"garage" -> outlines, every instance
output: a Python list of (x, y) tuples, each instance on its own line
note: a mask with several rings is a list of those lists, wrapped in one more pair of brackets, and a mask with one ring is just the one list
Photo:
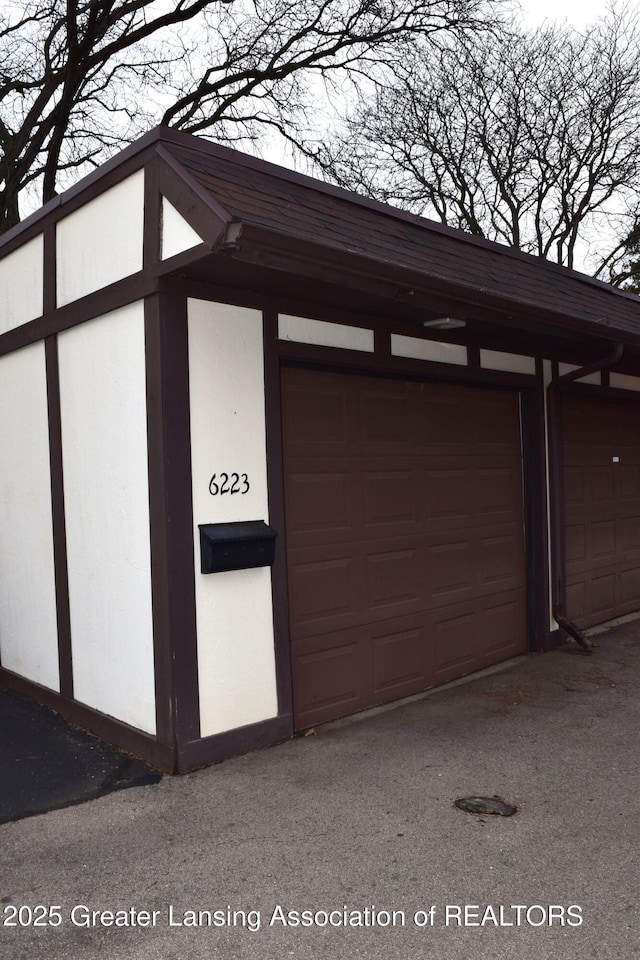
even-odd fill
[(640, 407), (632, 401), (619, 401), (567, 394), (563, 398), (564, 491), (567, 613), (570, 620), (583, 629), (640, 609)]
[(282, 371), (283, 450), (288, 588), (295, 727), (300, 729), (406, 696), (522, 653), (526, 648), (525, 550), (524, 546), (519, 394), (511, 391), (284, 367)]
[(640, 609), (640, 334), (637, 296), (547, 262), (161, 126), (2, 237), (0, 266), (0, 682), (165, 771), (183, 772), (282, 741), (317, 724), (419, 693), (524, 652), (550, 652), (589, 625)]

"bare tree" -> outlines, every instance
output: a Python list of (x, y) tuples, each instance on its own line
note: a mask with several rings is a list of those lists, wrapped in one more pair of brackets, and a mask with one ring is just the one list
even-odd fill
[(636, 16), (612, 10), (584, 34), (566, 26), (547, 26), (528, 34), (513, 24), (501, 34), (449, 42), (426, 58), (411, 61), (393, 84), (379, 84), (371, 100), (363, 103), (346, 119), (341, 135), (328, 144), (307, 150), (340, 183), (472, 232), (572, 267), (579, 255), (594, 275), (623, 282), (618, 266), (640, 222), (640, 35)]
[(610, 272), (611, 283), (622, 287), (626, 290), (640, 295), (640, 218), (638, 218), (635, 225), (627, 236), (621, 241), (621, 250), (613, 260)]
[(443, 33), (473, 29), (481, 23), (486, 7), (502, 0), (5, 0), (0, 16), (0, 231), (18, 222), (20, 193), (37, 185), (45, 202), (56, 194), (60, 178), (99, 162), (115, 147), (158, 121), (185, 129), (214, 134), (217, 139), (231, 140), (257, 137), (259, 129), (270, 126), (294, 140), (302, 109), (311, 102), (305, 92), (309, 75), (357, 77), (380, 65), (399, 61), (398, 45), (406, 48), (418, 38), (431, 44)]

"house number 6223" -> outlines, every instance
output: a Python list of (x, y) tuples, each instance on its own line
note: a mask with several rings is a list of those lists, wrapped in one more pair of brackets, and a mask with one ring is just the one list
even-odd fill
[(214, 496), (228, 494), (247, 494), (250, 488), (250, 484), (246, 473), (239, 474), (237, 473), (221, 473), (212, 475), (209, 485), (209, 493)]

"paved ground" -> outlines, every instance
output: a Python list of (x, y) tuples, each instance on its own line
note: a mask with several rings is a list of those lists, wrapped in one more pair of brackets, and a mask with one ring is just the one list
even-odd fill
[(67, 723), (52, 710), (29, 701), (8, 689), (0, 689), (0, 824), (99, 797), (115, 790), (159, 781), (160, 774), (134, 759), (120, 752), (79, 728)]
[[(419, 960), (628, 960), (640, 956), (639, 862), (640, 848), (638, 733), (640, 726), (640, 622), (598, 636), (599, 647), (590, 656), (569, 645), (552, 654), (522, 658), (507, 670), (460, 685), (358, 722), (350, 722), (181, 778), (165, 778), (156, 785), (115, 793), (92, 802), (0, 826), (0, 957), (15, 960), (121, 960), (289, 960)], [(510, 818), (470, 815), (453, 808), (454, 799), (470, 794), (498, 795), (517, 804), (521, 812)], [(376, 926), (323, 926), (326, 910), (338, 924), (345, 908), (351, 921), (370, 922), (375, 907)], [(288, 910), (317, 912), (312, 926), (284, 925)], [(186, 925), (206, 909), (221, 926)], [(115, 918), (129, 926), (107, 926)]]

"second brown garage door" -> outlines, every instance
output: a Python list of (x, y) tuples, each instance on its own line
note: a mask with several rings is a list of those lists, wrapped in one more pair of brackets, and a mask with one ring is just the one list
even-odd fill
[(567, 594), (567, 616), (580, 627), (587, 627), (640, 609), (640, 406), (636, 403), (566, 395), (563, 399), (564, 491)]
[(285, 497), (291, 643), (295, 725), (299, 729), (423, 690), (522, 652), (526, 647), (525, 578), (519, 407), (517, 395), (507, 392), (285, 368), (282, 376)]

